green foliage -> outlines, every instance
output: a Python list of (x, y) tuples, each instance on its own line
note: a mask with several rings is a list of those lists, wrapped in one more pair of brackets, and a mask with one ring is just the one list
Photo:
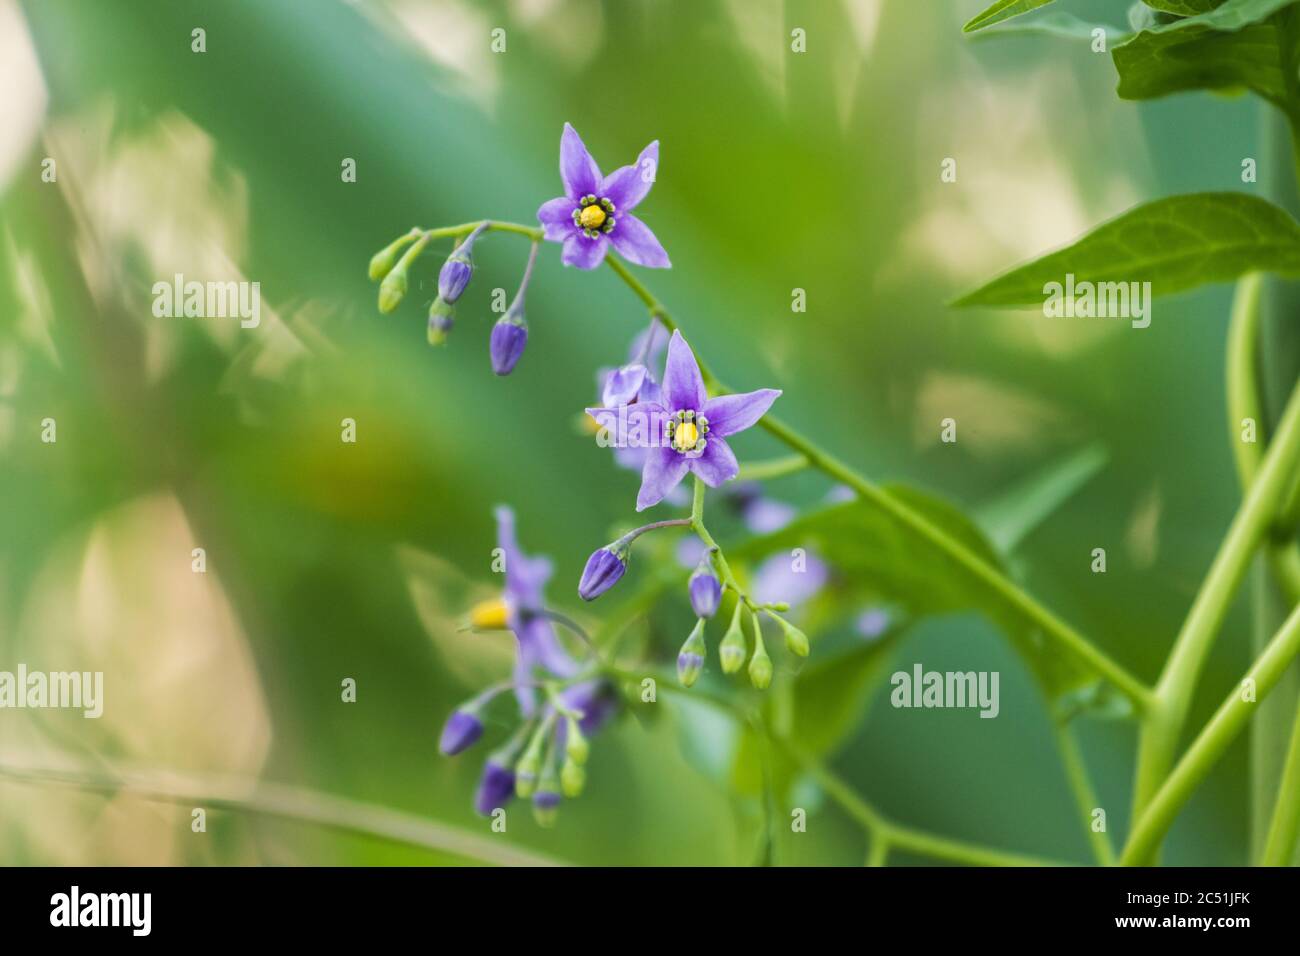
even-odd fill
[(1150, 282), (1153, 295), (1167, 295), (1210, 282), (1230, 281), (1250, 271), (1263, 270), (1291, 276), (1300, 275), (1300, 226), (1288, 213), (1264, 200), (1243, 193), (1207, 193), (1172, 197), (1141, 205), (1103, 225), (1067, 247), (1023, 265), (955, 301), (958, 306), (1041, 306), (1047, 282), (1062, 282), (1068, 272), (1079, 282)]
[(986, 28), (1037, 9), (1052, 2), (1052, 0), (998, 0), (966, 23), (963, 28), (963, 32), (970, 33)]

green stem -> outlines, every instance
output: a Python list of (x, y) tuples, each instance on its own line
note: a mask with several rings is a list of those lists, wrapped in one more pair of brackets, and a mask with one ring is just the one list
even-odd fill
[(301, 823), (504, 866), (530, 866), (557, 865), (555, 860), (507, 845), (495, 837), (483, 836), (391, 809), (305, 789), (255, 779), (199, 774), (185, 774), (170, 770), (155, 773), (115, 769), (102, 773), (79, 768), (49, 768), (0, 763), (0, 778), (20, 783), (65, 787), (110, 795), (127, 794), (144, 800), (270, 816)]
[(1094, 830), (1092, 826), (1092, 814), (1098, 803), (1076, 736), (1070, 726), (1058, 724), (1055, 729), (1056, 740), (1068, 781), (1075, 798), (1083, 825), (1097, 862), (1103, 866), (1112, 866), (1115, 862), (1114, 850), (1107, 833)]
[(1294, 389), (1285, 410), (1274, 441), (1270, 443), (1256, 477), (1223, 540), (1179, 634), (1155, 690), (1153, 705), (1147, 712), (1140, 735), (1134, 802), (1134, 818), (1139, 817), (1171, 766), (1196, 683), (1206, 657), (1251, 558), (1262, 540), (1288, 486), (1300, 448), (1300, 386)]
[(806, 469), (809, 465), (808, 459), (803, 454), (798, 454), (771, 460), (742, 464), (739, 471), (738, 480), (768, 480), (785, 476)]
[(1288, 866), (1295, 850), (1300, 824), (1300, 709), (1297, 709), (1296, 718), (1272, 816), (1260, 862), (1264, 866)]
[[(765, 415), (758, 424), (803, 457), (810, 466), (854, 489), (857, 493), (950, 556), (970, 574), (997, 593), (1011, 607), (1076, 657), (1107, 679), (1141, 710), (1149, 704), (1150, 689), (999, 571), (927, 519), (773, 416)], [(607, 256), (605, 261), (671, 333), (678, 327), (662, 303), (615, 257)], [(700, 362), (701, 375), (711, 392), (719, 394), (731, 391), (711, 371), (705, 363)]]
[[(1300, 650), (1300, 607), (1296, 607), (1238, 685), (1228, 696), (1157, 791), (1145, 811), (1139, 815), (1120, 859), (1122, 865), (1139, 865), (1148, 861), (1184, 804), (1250, 719)], [(1244, 700), (1242, 690), (1246, 680), (1254, 681), (1254, 699)]]

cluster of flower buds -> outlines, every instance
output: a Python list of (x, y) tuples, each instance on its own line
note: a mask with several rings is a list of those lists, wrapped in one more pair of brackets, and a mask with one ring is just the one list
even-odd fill
[[(468, 287), (474, 273), (473, 254), (474, 245), (490, 224), (484, 221), (475, 226), (453, 250), (440, 269), (437, 282), (438, 292), (428, 309), (427, 339), (430, 345), (439, 346), (445, 344), (454, 325), (455, 305)], [(393, 312), (408, 292), (410, 270), (429, 242), (432, 234), (416, 227), (373, 256), (368, 267), (371, 280), (380, 282), (378, 305), (380, 312), (386, 314)], [(493, 371), (502, 376), (510, 374), (524, 352), (528, 337), (528, 325), (524, 311), (524, 296), (531, 277), (539, 245), (534, 241), (519, 289), (504, 314), (493, 327), (489, 344), (489, 355)]]

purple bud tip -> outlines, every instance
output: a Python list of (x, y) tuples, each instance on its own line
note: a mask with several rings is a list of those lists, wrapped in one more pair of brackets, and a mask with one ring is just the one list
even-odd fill
[(463, 710), (456, 710), (450, 715), (443, 729), (439, 746), (442, 753), (447, 756), (458, 754), (476, 743), (483, 733), (484, 725), (476, 714)]
[(537, 790), (533, 798), (533, 803), (535, 807), (541, 810), (549, 810), (558, 807), (561, 802), (561, 793), (547, 789)]
[(490, 816), (494, 810), (504, 806), (514, 796), (515, 775), (512, 770), (497, 762), (495, 758), (490, 758), (485, 765), (475, 799), (475, 808), (481, 815)]
[(517, 324), (504, 317), (494, 325), (490, 339), (490, 356), (493, 369), (497, 375), (504, 376), (511, 373), (524, 351), (527, 341), (527, 328), (525, 324)]
[(455, 302), (461, 296), (468, 284), (472, 275), (472, 267), (468, 259), (468, 255), (457, 251), (443, 265), (439, 273), (438, 284), (439, 294), (443, 300), (450, 304)]
[(610, 588), (619, 581), (626, 571), (626, 562), (605, 546), (591, 554), (584, 570), (578, 588), (579, 596), (586, 601), (592, 601)]
[(710, 618), (716, 613), (720, 602), (722, 589), (719, 581), (713, 574), (706, 571), (699, 571), (691, 576), (689, 584), (689, 594), (692, 607), (697, 617)]

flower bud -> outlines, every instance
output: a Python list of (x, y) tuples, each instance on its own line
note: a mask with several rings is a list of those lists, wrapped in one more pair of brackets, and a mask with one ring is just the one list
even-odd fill
[(766, 690), (770, 685), (773, 672), (772, 663), (760, 639), (756, 644), (755, 650), (749, 664), (748, 671), (752, 685), (759, 690)]
[(490, 816), (495, 809), (502, 807), (511, 799), (515, 790), (515, 773), (495, 754), (485, 764), (475, 798), (475, 808), (481, 815)]
[(805, 658), (809, 656), (810, 648), (808, 637), (802, 630), (780, 617), (773, 615), (783, 629), (787, 649), (796, 656)]
[(369, 262), (369, 278), (373, 281), (378, 281), (384, 278), (392, 270), (403, 247), (419, 235), (419, 229), (413, 229), (410, 233), (403, 235), (375, 254)]
[(530, 747), (521, 758), (515, 768), (515, 790), (519, 797), (526, 799), (532, 796), (537, 786), (541, 763), (541, 757), (540, 748)]
[(711, 618), (716, 612), (720, 601), (722, 589), (719, 581), (710, 568), (708, 562), (707, 552), (699, 566), (691, 575), (688, 586), (691, 605), (698, 618)]
[(584, 569), (578, 588), (579, 596), (586, 601), (592, 601), (615, 585), (626, 572), (629, 546), (622, 539), (599, 549), (591, 555)]
[(574, 719), (569, 719), (566, 729), (565, 747), (567, 757), (578, 764), (585, 764), (588, 758), (590, 749), (589, 744), (579, 727), (578, 721)]
[(453, 711), (444, 726), (439, 745), (440, 751), (447, 756), (455, 755), (467, 749), (477, 742), (484, 732), (484, 725), (473, 708), (463, 707)]
[(740, 621), (741, 602), (737, 601), (737, 608), (730, 625), (719, 646), (719, 656), (722, 669), (725, 674), (732, 674), (737, 673), (743, 665), (748, 654), (748, 647)]
[(697, 622), (690, 635), (681, 648), (677, 660), (677, 667), (679, 679), (682, 685), (689, 688), (696, 682), (701, 671), (707, 650), (703, 637), (705, 621), (701, 618)]
[(533, 809), (534, 817), (539, 826), (549, 828), (554, 825), (558, 812), (558, 808), (562, 800), (559, 781), (553, 771), (549, 771), (539, 784), (536, 792), (533, 796)]
[(440, 269), (438, 280), (438, 296), (449, 303), (455, 303), (463, 293), (469, 282), (472, 275), (472, 262), (468, 241), (452, 253)]
[(440, 296), (434, 300), (430, 307), (428, 319), (428, 341), (430, 345), (439, 346), (446, 344), (447, 337), (454, 324), (454, 307)]
[(406, 294), (408, 285), (406, 270), (399, 266), (389, 272), (384, 278), (379, 288), (378, 307), (380, 312), (386, 314), (391, 313), (400, 303)]
[(493, 326), (490, 339), (490, 357), (494, 372), (500, 376), (510, 375), (527, 345), (528, 329), (527, 322), (521, 310), (517, 310), (513, 307)]
[(580, 795), (585, 786), (586, 778), (586, 772), (579, 762), (570, 759), (565, 761), (562, 767), (560, 776), (562, 792), (565, 797), (574, 798)]

